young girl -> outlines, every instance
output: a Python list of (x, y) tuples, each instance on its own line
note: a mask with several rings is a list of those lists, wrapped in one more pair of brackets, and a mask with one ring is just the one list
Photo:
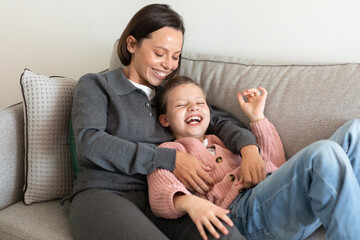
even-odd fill
[[(226, 230), (220, 219), (230, 226), (234, 224), (247, 239), (304, 239), (322, 223), (325, 227), (328, 239), (357, 239), (360, 233), (360, 210), (358, 203), (360, 199), (359, 178), (359, 154), (360, 142), (358, 137), (359, 129), (358, 121), (349, 122), (341, 128), (330, 138), (334, 141), (323, 141), (317, 142), (301, 151), (286, 163), (282, 145), (276, 130), (263, 114), (267, 93), (264, 88), (259, 88), (263, 94), (256, 89), (243, 90), (243, 95), (247, 97), (247, 103), (239, 94), (239, 102), (242, 109), (250, 119), (252, 131), (256, 137), (265, 163), (267, 173), (274, 172), (252, 189), (246, 189), (238, 169), (241, 164), (241, 158), (227, 150), (220, 139), (213, 135), (205, 135), (210, 116), (204, 93), (200, 86), (187, 77), (175, 77), (164, 86), (164, 90), (160, 98), (160, 123), (172, 131), (175, 141), (161, 144), (165, 148), (171, 148), (193, 154), (211, 169), (210, 174), (215, 181), (213, 188), (204, 195), (194, 194), (190, 191), (168, 170), (158, 169), (148, 176), (150, 205), (155, 215), (166, 218), (178, 218), (187, 213), (195, 223), (202, 237), (207, 240), (204, 227), (216, 238), (220, 237), (216, 229), (224, 233)], [(335, 141), (341, 142), (345, 150)]]

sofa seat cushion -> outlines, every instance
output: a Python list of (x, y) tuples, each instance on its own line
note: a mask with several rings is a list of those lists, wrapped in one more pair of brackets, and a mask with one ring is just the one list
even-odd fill
[(57, 239), (62, 240), (73, 239), (70, 232), (68, 217), (68, 213), (70, 204), (66, 202), (63, 207), (58, 200), (57, 200), (47, 202), (37, 203), (30, 205), (26, 205), (22, 202), (19, 202), (7, 208), (0, 211), (0, 239), (27, 239), (25, 240)]

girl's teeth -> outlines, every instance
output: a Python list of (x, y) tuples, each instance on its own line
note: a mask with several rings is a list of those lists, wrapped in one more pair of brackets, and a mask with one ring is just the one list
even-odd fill
[(199, 117), (191, 117), (187, 119), (186, 122), (187, 123), (191, 124), (195, 124), (201, 121), (201, 118)]

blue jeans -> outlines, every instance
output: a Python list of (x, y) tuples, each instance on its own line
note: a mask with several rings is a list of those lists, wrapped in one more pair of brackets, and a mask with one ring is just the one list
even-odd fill
[(360, 120), (351, 120), (340, 128), (327, 140), (322, 140), (314, 143), (300, 151), (296, 154), (275, 172), (270, 175), (255, 187), (240, 194), (228, 208), (232, 211), (228, 214), (241, 233), (248, 239), (305, 239), (322, 224), (326, 231), (327, 239), (360, 239)]

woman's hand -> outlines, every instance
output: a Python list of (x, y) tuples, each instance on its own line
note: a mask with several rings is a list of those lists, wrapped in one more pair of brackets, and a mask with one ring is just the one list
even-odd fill
[[(238, 100), (241, 108), (243, 112), (247, 115), (250, 120), (251, 123), (254, 123), (260, 120), (265, 118), (264, 114), (265, 104), (267, 96), (267, 91), (265, 88), (259, 87), (257, 90), (256, 88), (248, 89), (241, 92), (243, 93), (238, 93)], [(247, 97), (247, 102), (244, 101), (243, 96)], [(261, 95), (259, 90), (261, 89), (262, 93)]]
[(198, 230), (203, 239), (206, 240), (207, 236), (205, 232), (204, 227), (217, 239), (220, 238), (220, 235), (214, 227), (215, 227), (225, 235), (229, 234), (227, 229), (220, 220), (220, 219), (230, 226), (233, 226), (233, 222), (231, 220), (227, 215), (230, 211), (219, 207), (207, 200), (193, 195), (174, 195), (174, 205), (177, 211), (182, 212), (188, 213), (190, 217), (197, 227)]
[(184, 184), (186, 188), (193, 192), (195, 191), (201, 194), (205, 194), (211, 188), (214, 183), (214, 181), (208, 173), (211, 169), (202, 164), (197, 158), (192, 155), (180, 151), (176, 151), (176, 157), (175, 168), (173, 172), (176, 177)]
[(240, 177), (239, 181), (243, 183), (245, 188), (249, 188), (254, 186), (261, 182), (261, 181), (265, 179), (266, 175), (266, 170), (264, 161), (259, 152), (259, 150), (257, 146), (253, 145), (249, 145), (242, 148), (241, 151), (242, 158), (240, 167), (239, 168), (240, 173)]

